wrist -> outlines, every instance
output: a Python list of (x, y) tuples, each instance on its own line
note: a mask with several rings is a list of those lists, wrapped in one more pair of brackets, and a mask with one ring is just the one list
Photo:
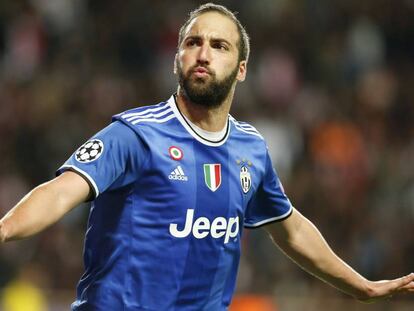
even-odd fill
[(358, 300), (362, 302), (370, 302), (370, 301), (374, 295), (375, 290), (374, 289), (374, 282), (368, 280), (364, 280), (363, 285), (360, 291), (355, 297)]

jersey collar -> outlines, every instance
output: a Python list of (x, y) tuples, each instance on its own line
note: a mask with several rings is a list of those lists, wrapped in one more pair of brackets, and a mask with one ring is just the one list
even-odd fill
[(186, 119), (182, 113), (179, 109), (176, 102), (175, 95), (174, 93), (167, 102), (172, 109), (176, 117), (189, 134), (192, 136), (198, 141), (205, 145), (217, 147), (223, 145), (226, 141), (229, 135), (230, 131), (230, 123), (228, 117), (227, 120), (226, 130), (223, 136), (219, 140), (215, 141), (210, 140), (206, 137), (204, 137), (192, 127), (190, 123)]

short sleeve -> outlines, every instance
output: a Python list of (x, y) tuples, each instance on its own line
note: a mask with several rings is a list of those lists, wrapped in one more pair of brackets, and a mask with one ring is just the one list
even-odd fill
[(82, 176), (89, 184), (94, 193), (93, 200), (102, 192), (119, 188), (127, 185), (135, 181), (140, 174), (140, 171), (145, 158), (146, 148), (139, 136), (131, 129), (119, 121), (115, 121), (99, 132), (77, 149), (67, 161), (57, 170), (56, 175), (60, 175), (65, 171), (70, 170), (75, 172)]
[(272, 164), (268, 153), (267, 152), (265, 171), (264, 177), (251, 201), (249, 203), (245, 214), (244, 225), (247, 228), (256, 228), (269, 223), (283, 220), (289, 217), (293, 210), (293, 206), (285, 193), (282, 185)]

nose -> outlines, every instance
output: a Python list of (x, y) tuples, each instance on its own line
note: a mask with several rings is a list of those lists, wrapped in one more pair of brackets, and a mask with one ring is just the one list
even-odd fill
[(200, 64), (209, 64), (211, 59), (211, 57), (210, 48), (208, 44), (204, 43), (199, 48), (197, 58), (197, 62)]

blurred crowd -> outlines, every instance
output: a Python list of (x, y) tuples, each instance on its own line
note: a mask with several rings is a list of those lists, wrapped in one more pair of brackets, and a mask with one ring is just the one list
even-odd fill
[[(239, 84), (231, 113), (235, 118), (252, 123), (266, 138), (276, 167), (289, 197), (296, 208), (315, 223), (335, 251), (368, 279), (390, 278), (414, 271), (414, 241), (412, 237), (414, 219), (414, 119), (414, 1), (290, 0), (218, 1), (235, 11), (251, 36), (252, 51), (246, 81)], [(173, 65), (178, 30), (190, 11), (203, 2), (186, 0), (179, 1), (37, 0), (0, 1), (0, 216), (4, 215), (31, 188), (53, 177), (55, 171), (77, 147), (109, 122), (112, 115), (132, 107), (153, 104), (167, 99), (176, 87)], [(31, 289), (39, 310), (61, 310), (43, 301), (41, 289), (57, 298), (62, 292), (62, 300), (73, 299), (77, 282), (82, 272), (82, 244), (89, 206), (85, 204), (69, 213), (62, 221), (33, 238), (0, 246), (0, 288), (4, 288), (1, 309), (13, 311), (13, 297), (25, 286)], [(276, 298), (283, 295), (341, 295), (298, 269), (275, 248), (262, 230), (245, 230), (238, 293), (267, 294)]]

